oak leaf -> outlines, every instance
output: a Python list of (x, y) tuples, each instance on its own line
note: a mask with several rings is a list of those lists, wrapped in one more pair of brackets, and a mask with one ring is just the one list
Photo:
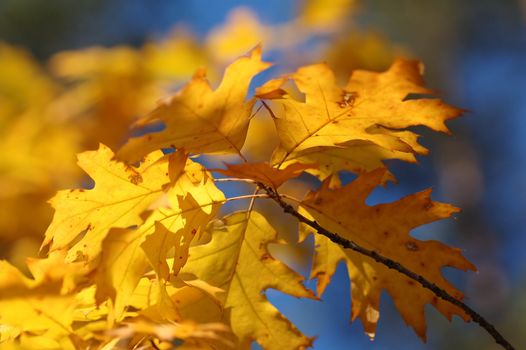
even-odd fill
[(262, 183), (275, 189), (279, 188), (284, 183), (289, 180), (300, 176), (305, 170), (309, 169), (316, 168), (316, 164), (298, 164), (300, 163), (291, 164), (282, 170), (271, 166), (267, 163), (245, 163), (247, 162), (239, 164), (225, 164), (228, 169), (212, 169), (212, 171), (216, 171), (225, 175), (245, 179), (250, 179)]
[(222, 297), (223, 304), (229, 311), (231, 328), (244, 347), (248, 347), (252, 340), (256, 340), (264, 349), (297, 349), (310, 346), (312, 341), (300, 333), (266, 298), (262, 291), (272, 288), (296, 297), (313, 298), (313, 293), (302, 285), (302, 277), (270, 255), (267, 248), (267, 244), (277, 242), (277, 235), (264, 216), (256, 212), (251, 212), (237, 212), (223, 218), (224, 227), (216, 229), (212, 236), (212, 241), (208, 244), (191, 248), (188, 263), (182, 271), (193, 273), (201, 279), (224, 290)]
[(148, 268), (148, 262), (144, 252), (140, 246), (144, 240), (145, 234), (140, 230), (118, 229), (112, 229), (105, 238), (102, 244), (102, 249), (95, 277), (96, 290), (95, 299), (98, 306), (109, 298), (113, 301), (110, 310), (115, 320), (120, 321), (124, 316), (124, 312), (135, 289), (140, 280)]
[[(362, 175), (356, 180), (344, 187), (330, 190), (325, 182), (320, 190), (309, 194), (301, 204), (302, 211), (307, 213), (323, 227), (370, 250), (392, 259), (447, 291), (451, 295), (460, 300), (464, 295), (444, 279), (440, 269), (447, 266), (465, 270), (475, 270), (474, 266), (461, 255), (461, 251), (434, 240), (423, 241), (410, 237), (410, 231), (419, 226), (448, 217), (459, 210), (451, 205), (432, 201), (428, 190), (413, 194), (391, 203), (369, 206), (365, 204), (365, 200), (373, 189), (380, 184), (386, 169), (380, 169)], [(424, 305), (431, 304), (449, 319), (454, 315), (458, 315), (467, 321), (469, 317), (463, 310), (439, 298), (413, 280), (365, 256), (350, 250), (344, 249), (320, 235), (316, 235), (316, 253), (311, 277), (316, 277), (318, 294), (322, 294), (329, 283), (340, 261), (345, 261), (352, 286), (352, 304), (351, 319), (360, 318), (366, 333), (373, 337), (379, 317), (379, 303), (381, 291), (385, 289), (391, 296), (398, 310), (407, 324), (412, 327), (421, 338), (425, 339), (426, 325), (424, 314)], [(300, 229), (303, 238), (313, 230), (302, 224)]]
[[(178, 178), (167, 193), (168, 200), (170, 204), (168, 207), (161, 207), (152, 214), (140, 229), (145, 231), (146, 238), (141, 246), (146, 253), (148, 259), (160, 279), (168, 280), (170, 270), (167, 264), (168, 252), (174, 248), (174, 259), (172, 269), (173, 274), (177, 275), (188, 258), (188, 250), (193, 240), (203, 232), (210, 220), (214, 218), (225, 199), (224, 195), (216, 186), (209, 172), (200, 164), (187, 159), (184, 171)], [(171, 171), (177, 172), (177, 170), (171, 169)]]
[(161, 151), (150, 154), (139, 167), (128, 166), (123, 163), (113, 160), (114, 154), (110, 149), (101, 144), (98, 150), (81, 153), (78, 157), (78, 165), (86, 171), (95, 182), (95, 186), (92, 190), (76, 189), (59, 191), (50, 201), (55, 210), (53, 219), (45, 234), (45, 238), (42, 246), (49, 246), (51, 251), (59, 249), (68, 248), (68, 261), (82, 260), (91, 262), (100, 252), (102, 242), (111, 228), (125, 228), (143, 223), (140, 214), (163, 195), (163, 186), (169, 182), (167, 162), (157, 162), (162, 156)]
[(98, 305), (108, 298), (113, 299), (113, 310), (115, 319), (120, 320), (137, 285), (150, 265), (156, 273), (160, 284), (170, 279), (170, 269), (167, 263), (169, 252), (175, 254), (172, 271), (175, 276), (187, 260), (189, 247), (193, 240), (216, 214), (224, 200), (224, 195), (217, 188), (203, 166), (188, 159), (183, 151), (178, 151), (166, 158), (156, 161), (157, 165), (168, 162), (167, 173), (162, 174), (171, 178), (169, 186), (163, 186), (166, 192), (157, 207), (149, 215), (141, 225), (134, 229), (112, 229), (102, 243), (102, 250), (96, 273), (97, 289), (96, 297)]
[(192, 320), (196, 322), (205, 323), (221, 322), (223, 311), (218, 295), (222, 290), (196, 278), (189, 274), (185, 274), (181, 277), (179, 276), (171, 277), (169, 281), (162, 281), (162, 289), (159, 280), (143, 277), (139, 282), (129, 301), (129, 305), (134, 309), (139, 310), (138, 316), (159, 323), (170, 321)]
[(154, 150), (173, 147), (178, 148), (184, 147), (189, 153), (203, 153), (218, 154), (239, 153), (245, 139), (255, 98), (245, 102), (247, 92), (250, 82), (255, 75), (269, 67), (269, 63), (261, 61), (261, 48), (257, 47), (247, 56), (241, 57), (227, 67), (222, 81), (216, 90), (212, 90), (206, 78), (204, 70), (199, 70), (194, 76), (191, 81), (180, 90), (168, 101), (159, 105), (150, 115), (139, 121), (139, 125), (148, 125), (160, 121), (164, 122), (164, 130), (130, 139), (118, 153), (119, 157), (132, 163)]
[[(277, 113), (274, 119), (279, 137), (280, 143), (272, 158), (272, 163), (279, 166), (291, 161), (304, 163), (311, 162), (313, 156), (322, 157), (327, 151), (348, 148), (349, 142), (356, 141), (371, 143), (386, 150), (394, 152), (385, 157), (381, 152), (377, 153), (378, 159), (368, 159), (360, 168), (360, 172), (370, 169), (372, 164), (387, 158), (397, 158), (414, 161), (414, 154), (424, 154), (428, 151), (417, 142), (417, 135), (406, 128), (418, 125), (426, 126), (436, 131), (449, 132), (444, 122), (461, 114), (461, 110), (447, 105), (435, 98), (422, 98), (426, 94), (432, 94), (431, 90), (423, 87), (422, 76), (422, 67), (419, 62), (399, 59), (384, 73), (377, 73), (355, 70), (345, 88), (338, 87), (334, 74), (326, 64), (319, 64), (302, 67), (291, 75), (269, 81), (257, 90), (257, 97), (275, 100), (283, 107), (283, 113)], [(290, 77), (305, 96), (304, 102), (293, 98), (281, 87)], [(346, 166), (335, 170), (353, 170)], [(358, 158), (354, 163), (361, 163)]]
[(230, 330), (225, 324), (219, 323), (201, 324), (189, 321), (181, 322), (174, 322), (159, 324), (150, 321), (142, 320), (128, 323), (112, 331), (112, 335), (125, 339), (133, 338), (138, 335), (145, 336), (154, 336), (161, 341), (172, 343), (176, 340), (184, 340), (184, 344), (183, 349), (234, 349), (234, 343), (228, 339)]
[(0, 261), (0, 339), (10, 340), (17, 339), (24, 348), (42, 348), (42, 344), (54, 344), (55, 348), (59, 348), (60, 340), (66, 338), (68, 334), (72, 332), (73, 312), (77, 304), (75, 296), (71, 294), (63, 294), (64, 276), (63, 271), (54, 271), (50, 269), (55, 262), (46, 262), (41, 265), (34, 260), (32, 270), (36, 275), (36, 279), (32, 279), (25, 276), (17, 269), (5, 261)]

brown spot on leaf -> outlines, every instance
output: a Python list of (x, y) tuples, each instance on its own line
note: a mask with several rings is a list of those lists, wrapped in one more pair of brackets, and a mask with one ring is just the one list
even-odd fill
[(271, 259), (271, 258), (270, 254), (266, 253), (262, 255), (260, 259), (260, 260), (264, 261), (265, 260)]
[(343, 91), (342, 94), (342, 99), (338, 104), (340, 108), (342, 108), (351, 107), (354, 103), (355, 100), (357, 96), (357, 93), (355, 92)]
[(418, 246), (415, 242), (409, 241), (405, 243), (405, 246), (407, 250), (412, 251), (418, 251)]
[(423, 206), (425, 210), (429, 210), (430, 209), (434, 206), (434, 203), (430, 200), (429, 199), (425, 201)]
[(131, 183), (134, 183), (132, 184), (137, 185), (143, 182), (143, 179), (141, 175), (137, 173), (133, 174), (130, 174), (128, 177)]

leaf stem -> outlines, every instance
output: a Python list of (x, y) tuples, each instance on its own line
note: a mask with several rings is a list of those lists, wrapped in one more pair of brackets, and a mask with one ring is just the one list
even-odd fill
[(221, 178), (217, 179), (213, 179), (214, 182), (248, 182), (246, 183), (256, 184), (256, 182), (255, 181), (250, 179), (234, 178)]
[(264, 193), (266, 194), (258, 194), (244, 195), (226, 198), (224, 201), (225, 202), (233, 201), (235, 200), (250, 199), (252, 200), (256, 198), (271, 198), (268, 194)]
[(316, 221), (308, 219), (283, 200), (284, 197), (298, 202), (298, 200), (289, 196), (280, 194), (273, 189), (259, 182), (258, 186), (267, 193), (268, 197), (273, 200), (282, 208), (284, 212), (295, 217), (300, 221), (314, 229), (320, 234), (328, 238), (333, 242), (344, 248), (353, 250), (374, 260), (384, 265), (390, 269), (395, 270), (413, 280), (417, 282), (423, 287), (431, 291), (438, 297), (460, 308), (470, 316), (472, 320), (488, 332), (492, 336), (496, 343), (500, 345), (507, 350), (516, 350), (513, 346), (497, 331), (495, 327), (482, 316), (470, 307), (460, 300), (452, 296), (443, 289), (426, 279), (422, 276), (410, 270), (403, 265), (396, 261), (386, 257), (373, 250), (366, 249), (355, 242), (342, 237), (336, 233), (330, 231), (319, 225)]

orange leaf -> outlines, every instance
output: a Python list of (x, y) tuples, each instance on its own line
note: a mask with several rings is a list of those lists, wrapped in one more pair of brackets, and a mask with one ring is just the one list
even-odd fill
[(300, 176), (302, 172), (308, 169), (312, 169), (318, 167), (314, 164), (303, 164), (297, 163), (291, 164), (284, 169), (279, 169), (271, 166), (267, 163), (243, 163), (239, 164), (225, 164), (228, 169), (212, 169), (212, 171), (216, 171), (228, 176), (238, 177), (236, 178), (250, 179), (262, 183), (275, 189), (279, 187), (285, 182), (293, 178)]
[[(319, 191), (309, 194), (301, 205), (303, 212), (307, 212), (322, 226), (364, 247), (396, 261), (445, 290), (457, 299), (462, 299), (463, 294), (445, 280), (441, 272), (442, 267), (449, 266), (464, 270), (475, 270), (474, 266), (463, 257), (459, 249), (451, 248), (435, 240), (421, 241), (410, 236), (410, 231), (419, 226), (448, 217), (460, 209), (447, 204), (431, 201), (429, 190), (413, 194), (392, 203), (367, 206), (365, 200), (373, 189), (380, 184), (386, 169), (379, 169), (363, 175), (347, 186), (337, 189), (329, 189), (326, 183)], [(449, 319), (455, 314), (467, 321), (471, 318), (459, 308), (438, 298), (430, 291), (425, 289), (413, 280), (365, 256), (350, 250), (344, 249), (320, 235), (316, 235), (316, 253), (312, 276), (318, 278), (318, 293), (322, 295), (340, 261), (345, 261), (352, 285), (352, 319), (360, 318), (367, 334), (373, 337), (379, 317), (379, 304), (381, 291), (385, 289), (390, 295), (406, 323), (412, 327), (419, 336), (425, 339), (426, 324), (424, 316), (424, 306), (430, 303)], [(313, 230), (303, 225), (301, 229), (303, 237)]]

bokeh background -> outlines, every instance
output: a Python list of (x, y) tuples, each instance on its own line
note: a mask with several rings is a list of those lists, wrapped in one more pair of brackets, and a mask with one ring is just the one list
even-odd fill
[[(391, 200), (428, 187), (434, 187), (434, 199), (453, 203), (464, 210), (453, 219), (419, 229), (414, 234), (421, 239), (434, 238), (465, 249), (465, 254), (480, 270), (476, 273), (464, 274), (448, 270), (444, 273), (467, 293), (467, 302), (493, 322), (517, 348), (526, 348), (526, 232), (526, 1), (514, 0), (403, 0), (267, 1), (145, 0), (0, 0), (0, 257), (22, 266), (25, 257), (35, 255), (52, 212), (45, 202), (55, 191), (85, 180), (75, 166), (75, 153), (95, 147), (101, 141), (115, 148), (125, 141), (131, 121), (155, 106), (155, 101), (181, 85), (199, 67), (207, 65), (211, 81), (217, 81), (225, 64), (262, 41), (267, 59), (279, 63), (256, 82), (304, 64), (327, 61), (343, 81), (354, 68), (385, 70), (396, 56), (419, 58), (426, 66), (426, 83), (448, 102), (467, 110), (465, 116), (449, 123), (453, 136), (437, 135), (421, 130), (424, 144), (432, 150), (428, 157), (419, 158), (420, 164), (389, 163), (399, 183), (377, 191), (370, 202)], [(368, 339), (359, 323), (349, 325), (349, 283), (342, 265), (321, 302), (301, 301), (269, 290), (270, 300), (307, 335), (318, 335), (314, 349), (497, 349), (488, 335), (478, 327), (455, 319), (451, 324), (431, 308), (426, 311), (429, 323), (428, 343), (424, 345), (403, 322), (387, 295), (383, 295), (378, 333), (373, 343)], [(309, 262), (305, 260), (311, 241), (276, 253), (307, 275)], [(263, 159), (269, 152), (247, 144), (252, 159)], [(257, 120), (254, 135), (270, 129), (263, 116)], [(283, 232), (284, 237), (292, 241), (295, 234)], [(290, 191), (302, 191), (302, 183)]]

